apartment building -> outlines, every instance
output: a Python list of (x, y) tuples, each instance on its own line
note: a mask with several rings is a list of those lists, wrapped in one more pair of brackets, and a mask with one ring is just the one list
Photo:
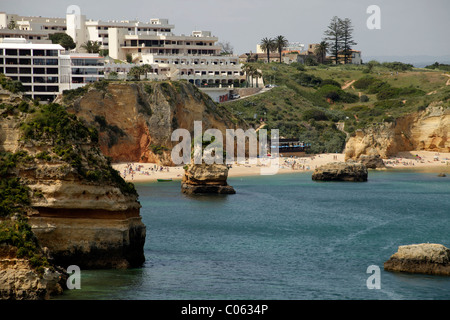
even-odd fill
[(104, 78), (105, 63), (104, 58), (99, 56), (98, 54), (78, 53), (63, 53), (59, 56), (60, 64), (60, 91), (74, 89), (78, 88), (86, 84), (98, 81)]
[[(34, 43), (49, 44), (48, 36), (53, 33), (64, 32), (72, 37), (77, 45), (75, 52), (82, 52), (81, 46), (88, 41), (96, 41), (101, 45), (100, 49), (107, 50), (108, 54), (112, 59), (124, 61), (131, 59), (134, 64), (149, 64), (153, 68), (148, 78), (160, 80), (167, 79), (173, 80), (184, 79), (200, 87), (205, 86), (230, 89), (246, 80), (238, 57), (229, 55), (221, 55), (221, 48), (218, 44), (218, 38), (212, 35), (210, 31), (194, 31), (188, 35), (177, 35), (173, 33), (174, 26), (166, 19), (152, 19), (148, 22), (123, 20), (115, 21), (88, 20), (82, 13), (68, 13), (65, 18), (28, 17), (0, 12), (0, 39), (21, 37)], [(90, 77), (85, 77), (85, 81), (92, 81)], [(63, 58), (62, 62), (66, 63)]]
[(49, 44), (31, 43), (23, 39), (18, 39), (10, 38), (8, 39), (3, 39), (0, 45), (0, 73), (3, 73), (12, 79), (21, 81), (25, 89), (25, 96), (34, 99), (39, 99), (43, 101), (51, 101), (60, 93), (64, 90), (77, 88), (91, 82), (97, 81), (104, 77), (104, 62), (102, 57), (97, 54), (75, 53), (69, 53), (65, 52), (63, 47), (57, 44)]
[[(198, 85), (206, 83), (220, 85), (229, 85), (245, 81), (237, 56), (221, 56), (221, 48), (217, 43), (219, 38), (212, 36), (211, 31), (194, 31), (189, 35), (175, 35), (172, 31), (175, 26), (169, 23), (168, 19), (152, 19), (148, 22), (123, 20), (115, 21), (88, 20), (85, 15), (70, 13), (64, 18), (27, 17), (0, 12), (0, 38), (24, 38), (35, 43), (48, 43), (48, 36), (53, 33), (60, 32), (65, 32), (73, 38), (77, 45), (76, 51), (81, 51), (80, 46), (88, 41), (96, 41), (101, 45), (100, 49), (107, 50), (111, 58), (125, 61), (128, 55), (132, 56), (132, 61), (137, 64), (155, 64), (154, 78), (185, 79)], [(12, 21), (14, 23), (15, 29), (8, 29)]]
[(64, 48), (56, 44), (33, 44), (28, 42), (24, 39), (4, 39), (0, 46), (0, 72), (4, 74), (12, 79), (21, 81), (25, 89), (25, 95), (33, 99), (39, 98), (41, 100), (53, 100), (59, 92), (59, 57)]

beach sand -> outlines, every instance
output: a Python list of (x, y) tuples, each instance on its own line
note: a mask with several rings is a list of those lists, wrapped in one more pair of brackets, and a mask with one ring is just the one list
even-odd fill
[[(450, 153), (440, 153), (425, 151), (413, 151), (409, 152), (403, 152), (394, 157), (384, 160), (388, 169), (415, 169), (423, 171), (442, 172), (450, 174)], [(181, 180), (184, 173), (183, 166), (169, 167), (165, 167), (152, 163), (117, 163), (112, 166), (120, 172), (121, 176), (127, 181), (134, 182), (146, 182), (155, 181), (158, 179), (166, 179)], [(280, 158), (280, 165), (277, 174), (286, 174), (300, 172), (313, 171), (316, 167), (333, 162), (342, 162), (346, 160), (344, 154), (336, 154), (325, 154), (313, 155), (297, 158)], [(257, 165), (252, 165), (248, 164), (234, 164), (229, 171), (229, 177), (246, 176), (253, 176), (261, 174), (261, 166)]]

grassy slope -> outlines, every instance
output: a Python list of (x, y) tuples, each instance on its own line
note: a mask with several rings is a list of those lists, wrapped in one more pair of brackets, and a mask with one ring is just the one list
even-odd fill
[[(262, 117), (268, 128), (278, 128), (282, 137), (295, 138), (314, 144), (311, 152), (315, 153), (324, 152), (340, 152), (345, 146), (345, 134), (336, 129), (336, 122), (345, 122), (345, 131), (352, 135), (356, 129), (385, 121), (393, 121), (399, 117), (425, 107), (434, 101), (445, 101), (444, 106), (449, 106), (450, 86), (445, 85), (449, 77), (444, 75), (442, 71), (433, 71), (426, 69), (415, 69), (404, 72), (399, 72), (377, 65), (370, 74), (364, 72), (366, 66), (328, 66), (306, 67), (304, 71), (300, 71), (295, 64), (290, 66), (276, 63), (266, 64), (255, 62), (254, 66), (262, 71), (266, 83), (276, 83), (277, 87), (268, 92), (241, 100), (222, 105), (235, 114), (242, 117), (256, 128), (260, 126)], [(367, 90), (355, 89), (352, 85), (343, 91), (359, 96), (365, 94), (370, 100), (366, 102), (357, 101), (352, 103), (337, 101), (329, 104), (324, 97), (319, 95), (319, 86), (309, 86), (301, 85), (298, 80), (300, 74), (306, 74), (325, 79), (336, 80), (342, 87), (349, 82), (369, 76), (385, 82), (391, 87), (398, 88), (417, 89), (422, 91), (415, 94), (403, 94), (392, 99), (379, 100), (375, 93), (369, 94)], [(323, 112), (326, 117), (310, 117), (312, 110)], [(431, 92), (436, 92), (430, 95), (426, 94)]]

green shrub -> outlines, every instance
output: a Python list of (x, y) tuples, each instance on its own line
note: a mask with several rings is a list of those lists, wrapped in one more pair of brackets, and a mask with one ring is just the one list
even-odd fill
[(147, 94), (152, 95), (153, 93), (153, 89), (151, 85), (147, 84), (144, 85), (144, 90)]
[(39, 153), (36, 156), (36, 158), (41, 160), (50, 161), (52, 160), (52, 158), (47, 151), (43, 151)]
[(341, 88), (341, 84), (338, 82), (332, 79), (326, 79), (321, 82), (320, 86), (331, 85), (336, 87)]
[(309, 87), (314, 87), (318, 86), (322, 83), (322, 79), (319, 77), (302, 72), (295, 76), (295, 81), (302, 86)]
[(103, 79), (98, 81), (93, 82), (93, 87), (98, 90), (105, 91), (107, 90), (109, 83), (109, 82)]
[(51, 139), (57, 144), (64, 144), (69, 141), (82, 141), (86, 142), (95, 138), (95, 132), (90, 130), (73, 115), (68, 113), (63, 106), (53, 103), (41, 106), (39, 110), (35, 112), (32, 118), (21, 125), (23, 133), (24, 140), (37, 139)]
[(306, 110), (303, 114), (302, 119), (305, 121), (309, 121), (307, 120), (313, 119), (316, 121), (318, 121), (329, 120), (325, 112), (321, 110), (316, 108), (311, 108), (313, 109)]
[(412, 70), (412, 69), (414, 66), (410, 64), (406, 64), (401, 62), (385, 62), (381, 64), (383, 65), (381, 66), (397, 71), (405, 71)]
[(168, 151), (169, 149), (167, 147), (158, 145), (150, 145), (149, 149), (155, 154), (162, 155), (164, 151)]
[(363, 77), (363, 78), (356, 80), (353, 84), (353, 86), (357, 89), (365, 90), (366, 89), (376, 81), (377, 81), (377, 79), (372, 77)]
[(9, 91), (13, 93), (17, 93), (24, 92), (25, 90), (21, 82), (16, 80), (13, 80), (7, 77), (3, 74), (0, 74), (0, 84), (4, 89)]
[(344, 91), (338, 87), (331, 85), (324, 85), (317, 90), (316, 94), (324, 98), (333, 100), (334, 102), (338, 101), (346, 103), (353, 103), (358, 101), (359, 100), (358, 96), (355, 95)]
[(360, 100), (360, 102), (364, 102), (362, 103), (367, 102), (369, 101), (369, 97), (366, 95), (361, 95)]
[(419, 89), (411, 87), (407, 88), (400, 88), (388, 87), (380, 90), (377, 94), (377, 99), (380, 100), (394, 99), (397, 98), (411, 96), (418, 96), (425, 95), (425, 92)]
[(62, 94), (64, 103), (69, 103), (75, 99), (87, 93), (88, 88), (86, 87), (88, 86), (84, 86), (76, 89), (67, 90), (63, 90)]
[(402, 108), (404, 105), (402, 101), (398, 100), (381, 100), (383, 101), (379, 101), (375, 102), (374, 107), (374, 108), (384, 110), (389, 110), (393, 109)]

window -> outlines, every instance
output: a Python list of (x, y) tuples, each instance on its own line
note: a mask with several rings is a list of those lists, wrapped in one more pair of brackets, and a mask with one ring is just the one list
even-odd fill
[(34, 56), (45, 56), (45, 50), (34, 50), (34, 53), (33, 51)]
[(36, 65), (45, 65), (45, 59), (37, 58), (39, 59), (33, 59), (33, 64)]
[(45, 74), (45, 68), (34, 68), (33, 70), (33, 74)]
[(22, 74), (31, 74), (31, 70), (33, 69), (30, 68), (19, 68), (19, 73)]
[(58, 74), (58, 68), (47, 68), (47, 74)]
[(14, 65), (18, 64), (18, 59), (14, 58), (6, 58), (6, 60), (5, 60), (7, 65)]
[(46, 50), (46, 56), (58, 56), (58, 50)]
[(5, 49), (5, 55), (17, 55), (18, 51), (17, 49)]
[(58, 65), (58, 59), (46, 59), (46, 65)]
[(19, 80), (23, 83), (31, 83), (31, 77), (27, 76), (21, 76), (20, 78), (19, 76)]
[(18, 68), (16, 67), (7, 67), (5, 68), (6, 72), (7, 73), (18, 73)]
[(0, 49), (0, 55), (3, 55), (3, 49)]
[(19, 51), (19, 55), (22, 56), (31, 56), (31, 50), (29, 49), (20, 49)]
[(27, 59), (21, 58), (23, 59), (19, 59), (19, 64), (22, 65), (31, 65), (31, 59)]

